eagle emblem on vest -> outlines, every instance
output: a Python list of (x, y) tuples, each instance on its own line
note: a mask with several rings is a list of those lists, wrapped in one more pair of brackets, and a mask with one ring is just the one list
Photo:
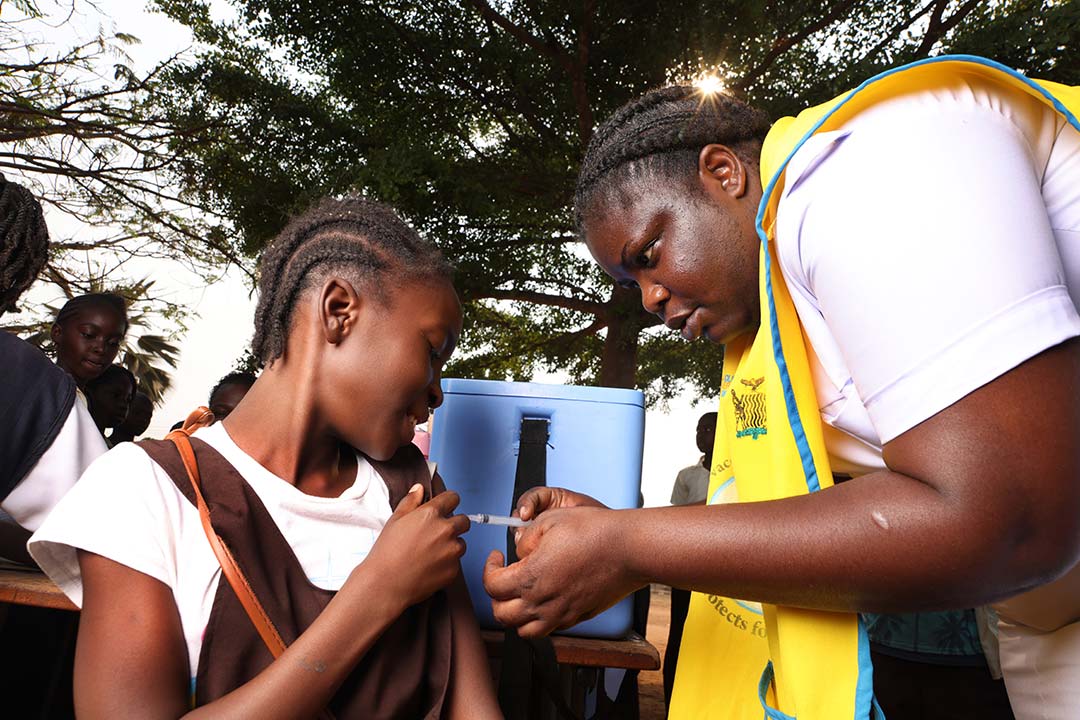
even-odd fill
[(760, 435), (767, 434), (766, 394), (760, 389), (766, 379), (762, 376), (758, 378), (742, 378), (739, 383), (747, 388), (740, 393), (732, 386), (731, 391), (731, 397), (733, 405), (736, 423), (736, 438), (749, 437), (756, 440)]

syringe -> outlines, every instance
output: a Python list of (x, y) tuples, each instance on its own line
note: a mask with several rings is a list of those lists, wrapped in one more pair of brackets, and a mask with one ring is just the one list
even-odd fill
[(497, 525), (511, 527), (527, 527), (531, 525), (531, 521), (525, 521), (519, 518), (515, 517), (492, 515), (483, 513), (477, 514), (468, 514), (466, 515), (472, 523), (491, 525)]

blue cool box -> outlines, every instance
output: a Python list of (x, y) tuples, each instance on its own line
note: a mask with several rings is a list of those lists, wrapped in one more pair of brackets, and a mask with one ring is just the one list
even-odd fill
[[(511, 512), (522, 418), (548, 419), (547, 484), (583, 492), (614, 508), (637, 508), (640, 486), (644, 428), (644, 394), (635, 390), (460, 379), (443, 379), (444, 403), (435, 413), (430, 454), (448, 488), (460, 493), (461, 502), (457, 512), (507, 515)], [(480, 625), (487, 628), (500, 628), (491, 612), (491, 600), (482, 587), (483, 563), (493, 548), (506, 554), (506, 528), (474, 524), (465, 537), (468, 549), (461, 563)], [(626, 636), (632, 625), (632, 603), (629, 597), (608, 610), (562, 633), (570, 635), (609, 638)]]

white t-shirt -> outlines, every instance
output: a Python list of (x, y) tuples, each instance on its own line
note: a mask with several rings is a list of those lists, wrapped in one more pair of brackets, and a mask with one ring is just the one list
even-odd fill
[(671, 505), (684, 505), (703, 502), (707, 499), (710, 470), (703, 465), (704, 455), (697, 464), (682, 469), (678, 474), (673, 489), (670, 501)]
[[(42, 568), (76, 605), (82, 605), (82, 584), (76, 554), (76, 547), (102, 555), (156, 579), (170, 587), (181, 618), (192, 678), (196, 674), (203, 636), (222, 572), (206, 538), (196, 507), (186, 499), (166, 473), (137, 444), (123, 443), (97, 459), (29, 541), (29, 551)], [(367, 555), (391, 514), (387, 486), (368, 461), (359, 455), (356, 482), (335, 499), (307, 495), (267, 470), (234, 443), (220, 422), (195, 433), (233, 465), (257, 494), (297, 556), (310, 582), (324, 589), (338, 590), (351, 572)]]
[(881, 446), (1026, 360), (1080, 332), (1080, 134), (1050, 108), (1032, 98), (1000, 91), (980, 81), (958, 78), (948, 87), (917, 91), (879, 104), (835, 130), (812, 136), (791, 159), (777, 215), (776, 252), (810, 346), (811, 368), (834, 470), (856, 475), (882, 468)]
[(88, 411), (82, 391), (77, 391), (72, 407), (59, 432), (50, 445), (27, 474), (0, 504), (0, 509), (26, 530), (33, 531), (38, 529), (50, 511), (73, 486), (88, 466), (107, 449), (105, 442)]

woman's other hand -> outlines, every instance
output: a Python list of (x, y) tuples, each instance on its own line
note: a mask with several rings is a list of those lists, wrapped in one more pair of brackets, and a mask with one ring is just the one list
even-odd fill
[(542, 513), (551, 510), (563, 508), (588, 507), (605, 508), (606, 506), (590, 496), (563, 488), (542, 486), (531, 488), (520, 497), (515, 510), (513, 514), (526, 521), (534, 519)]
[[(504, 625), (517, 628), (522, 637), (543, 636), (555, 630), (567, 628), (606, 609), (645, 583), (631, 576), (623, 559), (618, 512), (602, 507), (579, 506), (555, 509), (550, 506), (522, 533), (519, 548), (526, 547), (527, 555), (517, 562), (505, 567), (503, 554), (493, 550), (486, 562), (483, 576), (485, 588), (491, 597), (494, 618)], [(570, 493), (598, 505), (590, 497)]]

